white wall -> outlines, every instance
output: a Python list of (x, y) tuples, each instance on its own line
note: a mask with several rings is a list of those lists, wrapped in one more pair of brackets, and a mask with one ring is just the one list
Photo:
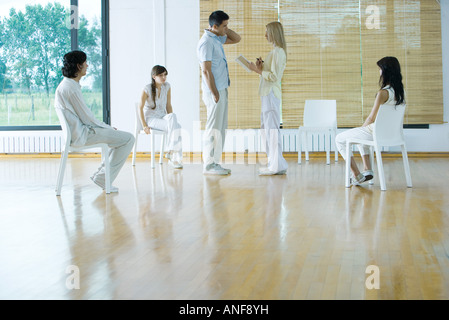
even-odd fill
[[(156, 64), (164, 65), (168, 71), (168, 81), (172, 87), (172, 104), (185, 133), (184, 140), (184, 151), (190, 151), (193, 144), (200, 149), (199, 138), (193, 139), (193, 126), (199, 119), (199, 67), (196, 57), (196, 47), (199, 31), (199, 0), (126, 0), (110, 0), (110, 45), (111, 67), (111, 113), (112, 125), (122, 130), (134, 132), (134, 112), (132, 108), (140, 98), (144, 86), (150, 82), (150, 76), (151, 68)], [(149, 145), (149, 137), (141, 136), (138, 145), (138, 151), (148, 151)]]

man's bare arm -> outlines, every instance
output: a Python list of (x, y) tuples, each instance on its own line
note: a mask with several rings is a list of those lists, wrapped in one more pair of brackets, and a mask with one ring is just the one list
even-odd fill
[(232, 30), (230, 29), (228, 29), (227, 34), (227, 38), (225, 44), (235, 44), (241, 41), (241, 36)]
[(219, 93), (216, 87), (214, 76), (213, 76), (211, 68), (212, 66), (212, 62), (210, 61), (205, 61), (203, 62), (202, 63), (202, 76), (204, 77), (205, 81), (208, 86), (214, 97), (215, 102), (219, 102)]

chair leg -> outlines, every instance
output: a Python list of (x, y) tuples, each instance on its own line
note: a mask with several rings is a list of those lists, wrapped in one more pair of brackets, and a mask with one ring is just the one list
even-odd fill
[(140, 133), (136, 132), (135, 137), (135, 143), (133, 148), (132, 165), (135, 166), (136, 153), (137, 147), (137, 143), (139, 134)]
[(105, 190), (106, 194), (110, 194), (111, 192), (111, 182), (110, 169), (110, 165), (109, 148), (107, 147), (103, 147), (102, 150), (102, 156), (105, 169)]
[(56, 195), (60, 197), (62, 186), (65, 170), (67, 160), (68, 156), (68, 151), (66, 147), (65, 149), (61, 155), (61, 159), (59, 169), (57, 181), (56, 191)]
[(351, 162), (352, 152), (351, 147), (352, 149), (352, 144), (348, 142), (346, 144), (346, 153), (345, 172), (345, 184), (346, 188), (349, 188), (350, 186), (350, 166)]
[[(370, 146), (370, 158), (371, 168), (373, 171), (374, 167), (374, 151), (373, 146)], [(372, 185), (374, 184), (374, 176), (373, 179), (369, 181), (369, 184)]]
[(380, 147), (376, 146), (375, 145), (376, 158), (378, 170), (378, 173), (380, 182), (380, 186), (382, 191), (386, 191), (386, 185), (383, 166), (382, 160)]
[(302, 150), (302, 133), (303, 132), (299, 131), (298, 138), (298, 164), (301, 164)]
[(306, 132), (304, 132), (304, 144), (303, 142), (305, 153), (305, 160), (308, 161), (309, 161), (308, 143), (308, 133)]
[(161, 142), (160, 155), (159, 164), (163, 164), (163, 159), (165, 143), (165, 136), (167, 135), (163, 134), (162, 133)]
[(336, 137), (336, 131), (335, 129), (332, 133), (332, 137), (331, 135), (332, 141), (332, 145), (334, 149), (335, 162), (338, 162), (338, 152), (335, 139)]
[(402, 145), (401, 147), (405, 173), (407, 183), (407, 187), (412, 188), (412, 179), (411, 177), (409, 164), (407, 151), (405, 145)]
[(155, 151), (154, 147), (155, 143), (154, 138), (155, 140), (154, 135), (156, 134), (152, 133), (150, 134), (151, 136), (151, 168), (154, 168), (155, 166), (155, 159), (154, 161), (155, 155)]
[[(330, 148), (331, 150), (330, 143), (328, 148), (326, 148), (327, 142), (326, 144), (327, 134), (324, 134), (324, 148), (326, 151), (326, 164), (329, 165), (330, 165)], [(329, 131), (330, 135), (329, 136), (331, 140), (332, 138), (332, 133), (333, 132)]]

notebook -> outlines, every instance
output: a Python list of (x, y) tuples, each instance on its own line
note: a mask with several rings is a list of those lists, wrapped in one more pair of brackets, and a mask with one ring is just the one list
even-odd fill
[(250, 71), (249, 66), (250, 62), (242, 55), (241, 55), (234, 60), (239, 63), (246, 71), (251, 72), (251, 69)]

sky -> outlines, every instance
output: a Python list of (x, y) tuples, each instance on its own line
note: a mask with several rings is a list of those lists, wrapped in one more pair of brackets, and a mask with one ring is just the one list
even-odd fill
[[(40, 4), (44, 6), (49, 3), (53, 3), (57, 2), (68, 8), (70, 7), (70, 0), (0, 0), (0, 17), (9, 16), (10, 9), (14, 7), (18, 11), (25, 12), (25, 6), (28, 4), (32, 5), (36, 4)], [(101, 14), (101, 0), (78, 0), (79, 4), (79, 10), (80, 15), (86, 16), (91, 21), (94, 17), (100, 18)]]

